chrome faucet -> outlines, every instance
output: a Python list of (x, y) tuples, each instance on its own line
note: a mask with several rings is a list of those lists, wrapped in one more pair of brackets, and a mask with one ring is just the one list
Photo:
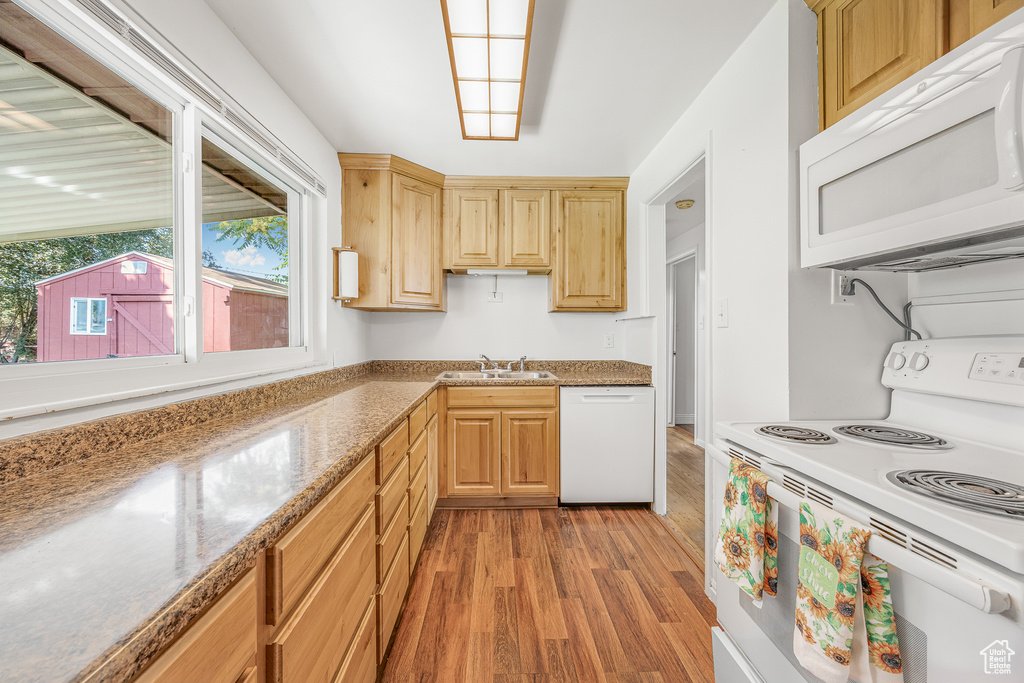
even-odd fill
[[(500, 370), (499, 366), (498, 366), (490, 359), (485, 355), (481, 353), (480, 358), (487, 362), (491, 367), (492, 370)], [(488, 369), (483, 361), (475, 361), (481, 364), (481, 372), (487, 372)]]
[[(527, 356), (523, 355), (518, 361), (519, 365), (519, 372), (525, 372), (525, 361)], [(516, 361), (509, 361), (506, 368), (507, 371), (512, 371)]]

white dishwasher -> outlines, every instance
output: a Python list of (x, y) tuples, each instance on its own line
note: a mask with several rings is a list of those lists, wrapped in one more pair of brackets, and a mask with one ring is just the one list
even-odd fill
[(654, 388), (646, 386), (595, 386), (591, 387), (561, 387), (560, 392), (560, 500), (564, 503), (652, 502), (654, 486)]

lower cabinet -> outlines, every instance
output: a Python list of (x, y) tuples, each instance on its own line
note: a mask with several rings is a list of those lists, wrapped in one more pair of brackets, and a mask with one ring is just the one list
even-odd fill
[(495, 496), (502, 497), (535, 496), (557, 496), (559, 491), (558, 426), (557, 391), (556, 387), (453, 387), (448, 389), (446, 473), (447, 471), (447, 497)]
[(145, 683), (244, 683), (370, 683), (376, 679), (401, 613), (431, 517), (428, 492), (431, 464), (436, 471), (438, 444), (437, 395), (435, 391), (381, 441), (372, 457), (368, 457), (283, 536), (173, 644), (135, 679)]

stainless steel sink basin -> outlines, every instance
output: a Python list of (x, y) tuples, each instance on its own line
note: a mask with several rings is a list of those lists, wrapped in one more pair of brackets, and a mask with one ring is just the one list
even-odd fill
[(534, 379), (558, 379), (551, 373), (546, 371), (532, 372), (504, 371), (478, 372), (480, 371), (448, 371), (439, 375), (437, 379), (448, 380), (454, 379), (491, 380), (511, 380)]

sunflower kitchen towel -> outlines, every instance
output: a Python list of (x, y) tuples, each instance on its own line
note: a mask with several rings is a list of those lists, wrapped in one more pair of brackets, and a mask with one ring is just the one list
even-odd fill
[(797, 581), (796, 626), (794, 634), (794, 653), (803, 667), (826, 683), (842, 683), (850, 679), (853, 637), (862, 559), (870, 533), (836, 512), (814, 503), (800, 502), (800, 550)]
[(855, 656), (850, 677), (861, 683), (903, 683), (902, 664), (896, 629), (895, 615), (892, 603), (887, 563), (865, 551), (861, 564), (860, 573), (860, 595), (857, 606), (863, 608), (863, 619), (858, 614), (858, 622), (863, 622), (865, 634), (858, 633), (853, 646)]
[(726, 487), (720, 532), (715, 552), (716, 563), (725, 575), (739, 585), (741, 589), (754, 598), (756, 605), (760, 606), (763, 593), (776, 596), (777, 578), (777, 507), (767, 495), (768, 477), (757, 469), (734, 457), (730, 465), (730, 477)]

